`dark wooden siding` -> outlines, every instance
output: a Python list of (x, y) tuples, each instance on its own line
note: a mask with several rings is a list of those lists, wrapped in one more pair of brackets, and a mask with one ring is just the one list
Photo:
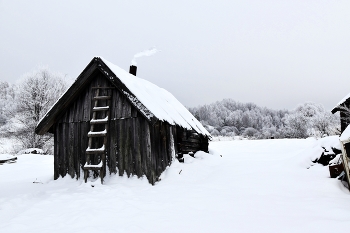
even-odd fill
[[(343, 108), (342, 110), (341, 108), (340, 113), (340, 117), (341, 129), (341, 133), (343, 132), (350, 123), (348, 115)], [(350, 105), (350, 101), (348, 100), (347, 100), (342, 104), (345, 108), (349, 109)]]
[(177, 126), (177, 144), (179, 152), (185, 154), (191, 152), (195, 153), (196, 152), (202, 150), (200, 151), (208, 152), (208, 147), (209, 141), (208, 137), (204, 137), (203, 135), (200, 135), (194, 131), (188, 130), (181, 127)]
[[(130, 104), (129, 100), (116, 89), (110, 89), (112, 97), (110, 108), (110, 116), (106, 154), (107, 171), (110, 173), (117, 173), (121, 175), (127, 174), (128, 176), (135, 175), (139, 177), (145, 175), (148, 179), (150, 183), (154, 184), (165, 169), (171, 162), (178, 149), (174, 145), (177, 141), (176, 137), (177, 133), (176, 127), (172, 126), (167, 123), (158, 121), (156, 124), (152, 125)], [(72, 177), (79, 178), (82, 174), (82, 168), (85, 163), (85, 151), (88, 145), (88, 141), (87, 134), (90, 129), (92, 99), (95, 94), (92, 87), (101, 86), (111, 86), (108, 80), (101, 74), (97, 73), (92, 81), (69, 107), (63, 112), (54, 126), (55, 142), (54, 177), (64, 176), (68, 174)], [(107, 89), (100, 95), (106, 95)]]
[[(345, 111), (347, 110), (344, 109), (339, 109), (340, 115), (340, 123), (341, 133), (343, 132), (350, 123), (350, 120), (348, 115)], [(350, 100), (346, 100), (342, 105), (344, 107), (349, 109), (350, 107)]]

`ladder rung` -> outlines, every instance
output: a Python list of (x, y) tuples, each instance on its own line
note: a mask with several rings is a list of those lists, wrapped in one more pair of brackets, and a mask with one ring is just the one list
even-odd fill
[(111, 99), (111, 96), (97, 96), (92, 99), (96, 100), (106, 100)]
[(109, 106), (105, 106), (103, 107), (95, 107), (94, 106), (93, 111), (105, 111), (109, 110)]
[(90, 121), (90, 124), (107, 124), (108, 123), (107, 119), (106, 121)]
[(92, 149), (88, 147), (86, 150), (86, 154), (95, 154), (104, 153), (105, 151), (105, 147), (104, 145), (100, 148)]
[(88, 132), (88, 137), (103, 137), (107, 135), (107, 130), (105, 129), (104, 131)]
[(106, 124), (108, 121), (108, 116), (102, 119), (92, 119), (90, 122), (90, 124)]
[(101, 170), (103, 165), (102, 162), (102, 160), (99, 164), (95, 165), (93, 165), (85, 163), (84, 167), (82, 168), (85, 170)]
[(87, 149), (86, 154), (102, 154), (106, 151), (104, 150), (101, 151), (97, 150), (92, 150), (88, 151)]

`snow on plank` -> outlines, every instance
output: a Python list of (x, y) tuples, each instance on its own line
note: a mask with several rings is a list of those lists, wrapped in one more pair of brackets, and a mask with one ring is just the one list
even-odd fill
[(104, 117), (106, 118), (100, 119), (92, 119), (90, 122), (90, 124), (104, 124), (108, 122), (108, 116)]
[(91, 164), (89, 164), (85, 163), (84, 168), (84, 169), (91, 170), (97, 170), (101, 169), (103, 165), (102, 162), (102, 160), (100, 163), (95, 165)]
[(107, 134), (107, 130), (105, 129), (106, 130), (93, 132), (89, 131), (88, 133), (88, 137), (97, 137), (106, 136)]
[(88, 147), (86, 150), (87, 155), (88, 154), (103, 153), (105, 152), (105, 147), (104, 145), (100, 148), (92, 149)]
[(95, 107), (94, 106), (93, 111), (105, 111), (109, 110), (109, 106), (104, 106), (102, 107)]

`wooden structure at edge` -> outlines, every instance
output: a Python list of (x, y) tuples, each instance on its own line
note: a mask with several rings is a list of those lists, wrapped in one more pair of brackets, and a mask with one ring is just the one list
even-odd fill
[(350, 176), (349, 161), (348, 152), (350, 152), (350, 139), (347, 140), (343, 141), (340, 141), (341, 145), (342, 155), (341, 157), (346, 179), (347, 184), (348, 182), (348, 188), (350, 192)]
[(332, 114), (334, 114), (339, 111), (340, 113), (340, 129), (341, 133), (343, 132), (350, 123), (348, 118), (349, 118), (347, 114), (345, 112), (346, 110), (342, 108), (350, 108), (350, 99), (348, 99), (346, 100), (338, 106), (337, 106), (331, 110)]
[[(100, 58), (94, 58), (83, 71), (75, 82), (41, 121), (36, 129), (36, 133), (41, 134), (49, 132), (54, 134), (54, 179), (69, 174), (72, 178), (76, 177), (78, 179), (83, 176), (83, 169), (86, 162), (86, 150), (88, 146), (88, 135), (92, 113), (93, 98), (96, 87), (102, 87), (100, 95), (111, 95), (108, 128), (108, 134), (105, 152), (105, 169), (101, 170), (102, 174), (97, 171), (90, 171), (89, 175), (105, 177), (106, 173), (119, 173), (120, 177), (126, 173), (128, 176), (135, 175), (139, 177), (145, 175), (152, 185), (159, 180), (159, 176), (178, 154), (193, 152), (200, 150), (207, 152), (209, 137), (192, 130), (188, 130), (177, 125), (171, 125), (154, 117), (150, 121), (125, 95), (134, 95), (109, 69)], [(100, 162), (95, 160), (95, 164)]]

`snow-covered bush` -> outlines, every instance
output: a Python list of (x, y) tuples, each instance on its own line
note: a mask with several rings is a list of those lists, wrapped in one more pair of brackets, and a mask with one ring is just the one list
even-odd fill
[(220, 132), (218, 130), (214, 129), (209, 133), (213, 136), (219, 136), (220, 134)]
[(238, 135), (239, 133), (238, 129), (236, 127), (232, 126), (226, 126), (222, 127), (220, 131), (220, 135), (225, 136), (233, 136), (231, 137)]
[(276, 127), (263, 127), (262, 132), (262, 137), (266, 139), (273, 138), (279, 138), (279, 134), (276, 129)]
[(250, 127), (246, 128), (242, 134), (242, 136), (246, 137), (247, 138), (257, 138), (258, 134), (259, 136), (259, 131), (254, 128)]

